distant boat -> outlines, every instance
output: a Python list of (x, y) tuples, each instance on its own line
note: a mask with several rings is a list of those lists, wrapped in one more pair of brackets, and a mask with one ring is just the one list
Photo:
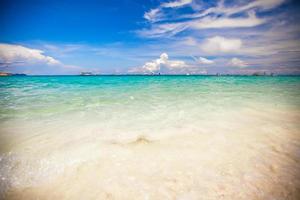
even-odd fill
[(251, 75), (254, 76), (262, 76), (262, 74), (258, 72), (255, 72)]
[(92, 76), (95, 75), (91, 72), (81, 72), (80, 76)]
[(274, 73), (267, 74), (266, 72), (261, 73), (259, 72), (255, 72), (251, 75), (254, 76), (274, 76)]

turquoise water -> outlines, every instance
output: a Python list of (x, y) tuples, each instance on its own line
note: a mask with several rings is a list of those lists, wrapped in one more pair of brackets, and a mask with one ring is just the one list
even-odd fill
[(236, 76), (225, 77), (205, 76), (95, 76), (91, 77), (71, 76), (30, 76), (28, 77), (4, 77), (0, 79), (0, 92), (1, 104), (0, 117), (1, 121), (15, 118), (30, 119), (65, 114), (75, 112), (109, 112), (110, 110), (127, 109), (131, 110), (134, 109), (139, 112), (151, 112), (160, 109), (178, 109), (190, 106), (201, 107), (196, 109), (208, 112), (216, 110), (220, 107), (224, 108), (234, 106), (247, 106), (252, 103), (294, 107), (299, 109), (300, 101), (300, 77), (285, 76), (279, 77), (258, 77)]
[(300, 182), (299, 171), (300, 153), (300, 76), (259, 77), (249, 76), (66, 76), (27, 76), (25, 77), (0, 77), (0, 198), (27, 199), (108, 199), (110, 195), (115, 199), (123, 199), (124, 195), (130, 199), (198, 199), (204, 196), (208, 199), (274, 199), (297, 199)]

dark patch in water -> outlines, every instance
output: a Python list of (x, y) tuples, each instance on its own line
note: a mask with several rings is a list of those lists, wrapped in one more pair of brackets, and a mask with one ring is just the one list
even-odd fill
[(138, 136), (136, 139), (130, 142), (125, 143), (118, 141), (111, 141), (110, 143), (114, 145), (144, 145), (149, 144), (154, 142), (151, 140), (150, 140), (144, 136)]
[(154, 142), (148, 139), (144, 136), (139, 136), (137, 139), (132, 142), (128, 143), (131, 144), (135, 145), (142, 144), (148, 144)]

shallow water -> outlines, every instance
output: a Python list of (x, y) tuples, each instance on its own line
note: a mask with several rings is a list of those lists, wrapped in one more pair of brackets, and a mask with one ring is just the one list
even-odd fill
[(1, 154), (0, 167), (0, 189), (1, 197), (7, 199), (195, 199), (298, 199), (300, 190), (299, 164), (300, 158), (300, 77), (285, 76), (281, 77), (258, 77), (236, 76), (221, 77), (209, 76), (96, 76), (90, 77), (68, 76), (58, 76), (40, 77), (0, 77), (0, 150)]

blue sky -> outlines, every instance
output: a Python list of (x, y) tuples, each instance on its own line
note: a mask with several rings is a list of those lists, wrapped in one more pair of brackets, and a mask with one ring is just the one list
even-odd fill
[(83, 71), (106, 74), (140, 73), (144, 74), (153, 73), (184, 74), (212, 74), (216, 73), (247, 74), (257, 72), (264, 72), (282, 74), (300, 74), (300, 51), (299, 4), (290, 0), (227, 0), (206, 1), (196, 0), (152, 0), (144, 1), (124, 0), (94, 1), (88, 0), (84, 1), (16, 0), (0, 0), (0, 71), (34, 74), (77, 74)]

